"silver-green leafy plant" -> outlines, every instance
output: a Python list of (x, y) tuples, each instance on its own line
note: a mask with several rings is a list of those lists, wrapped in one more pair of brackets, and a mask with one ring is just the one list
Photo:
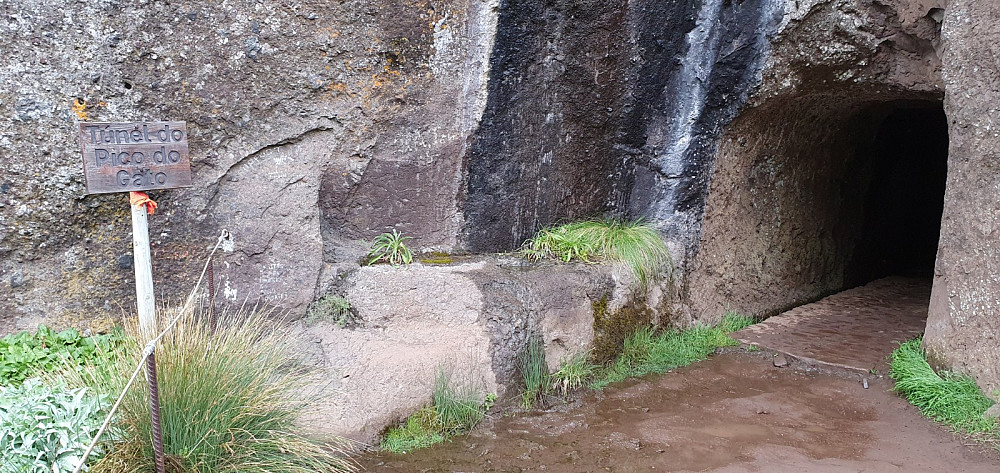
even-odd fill
[[(81, 460), (83, 454), (103, 420), (103, 407), (107, 401), (86, 388), (69, 389), (60, 385), (45, 385), (37, 378), (31, 378), (18, 387), (0, 387), (0, 473), (50, 473), (71, 472)], [(100, 457), (100, 451), (90, 457)]]
[(406, 246), (405, 241), (411, 239), (411, 237), (402, 236), (399, 232), (394, 229), (391, 233), (387, 232), (376, 237), (373, 241), (372, 247), (367, 255), (367, 262), (369, 265), (381, 262), (388, 263), (395, 266), (412, 264), (412, 251)]

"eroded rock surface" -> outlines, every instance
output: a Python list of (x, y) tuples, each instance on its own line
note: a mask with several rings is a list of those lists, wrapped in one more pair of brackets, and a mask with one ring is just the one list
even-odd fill
[(356, 261), (350, 244), (396, 226), (423, 248), (452, 249), (461, 219), (456, 204), (465, 142), (485, 107), (485, 84), (496, 21), (496, 2), (364, 0), (331, 3), (228, 1), (206, 4), (165, 4), (161, 2), (0, 2), (0, 47), (6, 52), (0, 72), (0, 160), (0, 263), (2, 332), (31, 328), (38, 323), (87, 325), (88, 320), (129, 310), (130, 269), (119, 266), (130, 254), (128, 213), (122, 196), (85, 197), (74, 130), (76, 121), (185, 120), (189, 125), (195, 187), (153, 194), (161, 210), (151, 221), (156, 282), (162, 299), (179, 300), (190, 285), (201, 259), (222, 228), (233, 232), (237, 251), (216, 264), (221, 298), (237, 301), (258, 299), (301, 311), (315, 297), (321, 277), (333, 278)]
[(321, 370), (314, 383), (319, 395), (306, 422), (323, 433), (335, 433), (372, 445), (384, 429), (429, 404), (436, 379), (443, 373), (455, 388), (470, 388), (482, 395), (493, 393), (503, 398), (518, 394), (523, 382), (517, 364), (533, 337), (544, 347), (545, 361), (553, 371), (573, 355), (587, 355), (593, 344), (593, 302), (603, 299), (612, 313), (629, 302), (648, 303), (647, 299), (636, 300), (627, 271), (611, 266), (593, 267), (545, 264), (526, 266), (515, 258), (486, 259), (445, 266), (415, 264), (409, 267), (370, 266), (353, 273), (334, 290), (350, 301), (360, 321), (357, 327), (339, 328), (331, 321), (306, 321), (304, 336), (309, 342), (303, 349)]
[(941, 241), (934, 277), (934, 285), (924, 342), (930, 356), (941, 364), (975, 376), (981, 387), (995, 399), (1000, 398), (1000, 316), (1000, 299), (995, 292), (1000, 285), (1000, 243), (997, 238), (1000, 227), (1000, 174), (997, 167), (1000, 157), (1000, 104), (994, 99), (1000, 95), (1000, 6), (993, 2), (956, 1), (952, 0), (946, 12), (942, 33), (946, 110), (950, 124), (949, 172), (941, 230)]

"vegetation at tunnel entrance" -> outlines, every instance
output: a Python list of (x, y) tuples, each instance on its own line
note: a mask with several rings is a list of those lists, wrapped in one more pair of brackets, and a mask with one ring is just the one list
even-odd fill
[(585, 353), (579, 353), (563, 360), (558, 371), (550, 375), (546, 369), (542, 347), (531, 341), (519, 365), (525, 384), (525, 390), (522, 397), (522, 407), (530, 408), (545, 394), (560, 391), (564, 397), (571, 388), (578, 388), (585, 385), (593, 389), (600, 389), (629, 378), (660, 373), (705, 359), (719, 347), (734, 346), (740, 344), (728, 335), (754, 323), (753, 318), (730, 312), (726, 314), (721, 322), (714, 326), (699, 325), (689, 329), (660, 331), (650, 326), (643, 327), (625, 338), (620, 354), (608, 363), (600, 365), (592, 364)]
[(980, 439), (1000, 448), (1000, 427), (996, 418), (988, 418), (983, 415), (993, 405), (993, 401), (984, 395), (973, 379), (960, 374), (945, 372), (939, 374), (926, 362), (926, 353), (921, 347), (921, 338), (902, 343), (890, 356), (891, 362), (890, 377), (895, 380), (894, 390), (920, 409), (923, 415)]
[(645, 327), (626, 338), (621, 354), (613, 361), (597, 369), (593, 378), (588, 385), (592, 388), (598, 389), (629, 378), (664, 372), (705, 359), (719, 347), (735, 346), (740, 343), (728, 335), (754, 323), (752, 318), (730, 312), (726, 314), (721, 322), (714, 326), (699, 325), (685, 330), (656, 331), (653, 327)]
[(642, 289), (655, 279), (669, 274), (672, 268), (672, 261), (669, 250), (655, 228), (641, 221), (630, 221), (618, 219), (607, 219), (576, 222), (542, 229), (533, 237), (525, 242), (520, 251), (523, 256), (532, 260), (551, 258), (567, 262), (577, 260), (590, 263), (603, 260), (621, 263), (629, 267)]

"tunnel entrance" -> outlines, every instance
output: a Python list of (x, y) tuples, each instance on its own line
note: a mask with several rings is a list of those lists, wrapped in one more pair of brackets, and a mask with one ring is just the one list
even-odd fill
[(730, 127), (719, 149), (706, 208), (701, 243), (689, 284), (691, 307), (699, 314), (715, 314), (730, 310), (769, 319), (739, 335), (741, 340), (793, 355), (865, 372), (878, 366), (896, 344), (920, 334), (925, 328), (944, 200), (948, 147), (947, 121), (940, 100), (839, 101), (826, 96), (810, 96), (778, 102), (746, 112)]
[(947, 166), (948, 140), (947, 121), (940, 103), (920, 103), (893, 107), (877, 129), (870, 144), (860, 147), (857, 161), (867, 165), (869, 176), (862, 206), (863, 218), (859, 236), (845, 278), (846, 287), (858, 286), (882, 277), (894, 275), (929, 279), (933, 274), (943, 208)]

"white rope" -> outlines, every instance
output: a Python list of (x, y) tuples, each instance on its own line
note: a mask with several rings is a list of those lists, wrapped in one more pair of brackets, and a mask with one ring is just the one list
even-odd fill
[(85, 464), (86, 460), (96, 445), (99, 439), (103, 434), (112, 419), (114, 414), (123, 400), (127, 392), (137, 377), (144, 363), (145, 357), (143, 357), (138, 364), (131, 377), (118, 398), (112, 407), (107, 417), (103, 423), (92, 441), (84, 453), (80, 462), (72, 473), (79, 473)]
[(183, 315), (189, 311), (207, 271), (213, 257), (215, 253), (225, 240), (230, 236), (228, 230), (223, 230), (208, 257), (194, 288), (189, 295), (184, 305), (174, 318), (160, 334), (153, 338), (150, 342), (152, 344), (159, 342), (166, 333), (170, 331)]
[(200, 276), (194, 288), (189, 295), (184, 305), (174, 318), (161, 333), (148, 342), (143, 349), (141, 358), (131, 377), (111, 409), (102, 425), (81, 458), (80, 462), (72, 473), (80, 473), (86, 463), (87, 459), (92, 452), (100, 438), (108, 427), (114, 415), (142, 368), (148, 356), (154, 352), (156, 344), (170, 331), (183, 315), (189, 311), (206, 273), (212, 257), (224, 241), (228, 239), (230, 233), (224, 229), (208, 257)]

